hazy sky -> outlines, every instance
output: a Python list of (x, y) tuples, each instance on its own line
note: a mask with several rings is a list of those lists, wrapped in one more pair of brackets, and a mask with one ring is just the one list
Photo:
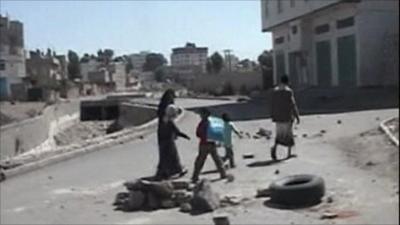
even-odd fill
[(169, 59), (173, 47), (183, 46), (187, 41), (194, 42), (199, 46), (209, 47), (209, 53), (230, 49), (241, 58), (248, 58), (255, 59), (265, 49), (271, 49), (270, 35), (261, 32), (260, 0), (224, 1), (164, 1), (160, 0), (134, 1), (40, 1), (24, 1), (0, 0), (2, 14), (8, 14), (11, 19), (23, 21), (25, 32), (25, 45), (28, 50), (38, 48), (45, 49), (49, 47), (60, 53), (64, 53), (70, 48), (80, 53), (96, 53), (99, 48), (111, 48), (118, 54), (127, 54), (145, 50), (163, 53)]

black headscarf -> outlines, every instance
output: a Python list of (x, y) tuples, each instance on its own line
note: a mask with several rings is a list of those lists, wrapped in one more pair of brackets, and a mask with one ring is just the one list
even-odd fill
[(170, 89), (166, 90), (161, 98), (159, 105), (158, 104), (158, 109), (157, 114), (159, 119), (162, 119), (165, 113), (165, 111), (168, 105), (173, 104), (174, 104), (175, 92), (173, 89)]

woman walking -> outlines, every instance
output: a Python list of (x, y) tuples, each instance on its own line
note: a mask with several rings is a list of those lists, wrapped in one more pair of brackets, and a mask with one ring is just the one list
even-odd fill
[(158, 109), (158, 128), (157, 135), (159, 151), (159, 161), (156, 174), (156, 179), (160, 180), (165, 179), (177, 174), (181, 176), (185, 174), (186, 172), (181, 165), (176, 145), (175, 140), (178, 136), (190, 139), (187, 135), (181, 132), (180, 131), (175, 124), (174, 121), (178, 113), (177, 108), (173, 105), (174, 103), (175, 94), (173, 90), (169, 88), (163, 95), (160, 102)]

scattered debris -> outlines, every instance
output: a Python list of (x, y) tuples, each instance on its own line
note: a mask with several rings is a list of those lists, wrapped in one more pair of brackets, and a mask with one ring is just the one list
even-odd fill
[(180, 211), (186, 213), (191, 212), (192, 210), (192, 208), (190, 204), (188, 203), (184, 203), (180, 205)]
[(233, 174), (227, 174), (226, 179), (227, 179), (227, 183), (232, 182), (233, 182), (235, 178)]
[(280, 173), (281, 172), (277, 169), (278, 170), (275, 170), (274, 174), (276, 174), (276, 175)]
[(320, 218), (321, 220), (328, 219), (333, 219), (338, 217), (339, 216), (335, 213), (329, 212), (324, 212), (322, 216)]
[(257, 135), (253, 135), (253, 137), (251, 138), (256, 139), (260, 139), (261, 137)]
[(307, 138), (309, 136), (307, 134), (303, 134), (302, 136), (303, 138)]
[(369, 161), (364, 165), (369, 166), (374, 166), (377, 164), (371, 161)]
[(271, 193), (270, 189), (268, 188), (264, 189), (258, 189), (257, 191), (256, 198), (266, 197), (270, 197)]
[(341, 120), (337, 120), (337, 124), (342, 124), (342, 121)]
[(228, 216), (229, 215), (223, 214), (219, 215), (217, 215), (213, 217), (213, 221), (215, 225), (230, 225), (229, 219)]
[(255, 134), (262, 137), (265, 137), (270, 138), (272, 136), (272, 132), (269, 130), (263, 128), (259, 128), (259, 131)]
[(377, 181), (374, 179), (372, 179), (371, 182), (374, 183)]
[(334, 201), (332, 196), (328, 196), (330, 197), (327, 197), (326, 202), (329, 203), (333, 203), (333, 201)]
[(54, 178), (52, 176), (48, 176), (48, 179), (51, 180)]
[(254, 154), (252, 153), (247, 153), (243, 154), (243, 156), (244, 159), (249, 159), (254, 158)]
[(212, 190), (211, 185), (209, 181), (205, 179), (203, 179), (196, 187), (194, 191), (193, 197), (190, 202), (193, 211), (195, 211), (198, 213), (203, 213), (213, 211), (219, 207), (220, 205), (219, 197), (217, 193)]
[(326, 130), (321, 130), (320, 132), (321, 134), (325, 134), (326, 132)]

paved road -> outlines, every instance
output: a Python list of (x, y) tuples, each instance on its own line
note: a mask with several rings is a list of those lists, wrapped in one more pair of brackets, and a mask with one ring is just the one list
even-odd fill
[[(398, 209), (398, 181), (354, 166), (337, 142), (343, 138), (356, 136), (360, 133), (377, 127), (379, 123), (375, 117), (384, 118), (398, 114), (398, 110), (380, 110), (341, 114), (305, 116), (296, 132), (300, 136), (306, 132), (310, 138), (298, 138), (296, 152), (300, 157), (272, 166), (268, 162), (270, 158), (267, 150), (272, 143), (264, 139), (248, 139), (236, 140), (236, 157), (238, 168), (231, 171), (236, 177), (234, 183), (215, 182), (214, 187), (222, 194), (236, 194), (251, 199), (240, 206), (221, 209), (219, 211), (228, 212), (233, 224), (288, 224), (292, 222), (303, 224), (332, 222), (318, 220), (325, 207), (334, 210), (356, 211), (357, 216), (334, 221), (339, 224), (356, 223), (380, 224), (385, 223), (398, 223)], [(157, 153), (156, 138), (153, 133), (142, 140), (127, 143), (67, 161), (7, 180), (0, 184), (1, 224), (173, 224), (211, 224), (212, 214), (193, 216), (181, 213), (177, 209), (127, 213), (113, 211), (112, 203), (117, 192), (123, 191), (122, 183), (127, 180), (153, 175), (158, 158)], [(270, 208), (263, 205), (265, 199), (254, 199), (253, 197), (257, 188), (266, 187), (273, 179), (295, 173), (311, 173), (323, 176), (326, 181), (328, 194), (334, 196), (334, 202), (330, 205), (323, 204), (315, 208), (289, 211)], [(192, 166), (197, 150), (197, 142), (194, 135), (194, 130), (198, 120), (197, 116), (189, 111), (179, 126), (192, 137), (192, 141), (179, 140), (178, 144), (182, 161), (192, 172)], [(237, 122), (238, 127), (247, 132), (255, 133), (261, 126), (272, 129), (271, 121), (267, 119)], [(245, 160), (241, 158), (242, 154), (249, 151), (255, 154), (255, 159)], [(322, 137), (312, 137), (323, 128), (328, 132)], [(203, 176), (211, 179), (219, 177), (215, 172)], [(209, 161), (204, 170), (213, 170), (214, 166)], [(344, 124), (338, 125), (336, 119), (341, 119)], [(280, 175), (273, 174), (276, 169), (280, 169)]]

